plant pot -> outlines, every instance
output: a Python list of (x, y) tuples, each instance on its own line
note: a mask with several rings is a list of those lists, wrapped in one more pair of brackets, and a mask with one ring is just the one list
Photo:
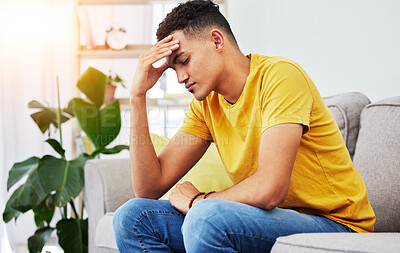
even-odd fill
[(117, 87), (109, 83), (107, 83), (106, 88), (104, 103), (104, 104), (108, 104), (114, 101), (115, 101), (115, 96), (114, 98), (116, 88)]

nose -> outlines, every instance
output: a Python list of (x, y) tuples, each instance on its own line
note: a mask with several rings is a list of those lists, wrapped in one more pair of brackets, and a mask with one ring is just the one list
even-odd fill
[(177, 71), (177, 78), (179, 83), (185, 83), (189, 78), (188, 74), (184, 71)]

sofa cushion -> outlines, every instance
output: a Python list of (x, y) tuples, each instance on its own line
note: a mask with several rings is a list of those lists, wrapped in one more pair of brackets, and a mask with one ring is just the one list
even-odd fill
[(329, 252), (352, 252), (356, 253), (369, 252), (367, 253), (376, 252), (396, 253), (400, 251), (400, 233), (306, 233), (302, 234), (297, 234), (281, 237), (278, 238), (271, 251), (273, 253), (306, 253)]
[(375, 231), (396, 232), (400, 232), (400, 137), (400, 96), (380, 101), (366, 106), (362, 112), (360, 120), (360, 130), (353, 161), (355, 166), (362, 177), (366, 185), (369, 200), (375, 212), (377, 219), (375, 226)]
[(113, 214), (115, 213), (106, 213), (99, 221), (96, 228), (95, 239), (95, 245), (98, 247), (104, 248), (115, 249), (117, 253), (118, 252), (115, 238), (113, 228)]
[(354, 152), (357, 138), (358, 134), (360, 113), (365, 106), (371, 102), (364, 94), (357, 92), (351, 92), (323, 98), (324, 101), (330, 110), (337, 123), (346, 145), (349, 151), (351, 157), (353, 157)]

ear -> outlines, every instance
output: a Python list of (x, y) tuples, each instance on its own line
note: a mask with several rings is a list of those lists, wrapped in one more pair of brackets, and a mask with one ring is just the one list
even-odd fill
[(224, 37), (221, 31), (217, 29), (212, 29), (210, 32), (211, 37), (212, 41), (213, 42), (215, 47), (218, 52), (221, 51), (224, 45)]

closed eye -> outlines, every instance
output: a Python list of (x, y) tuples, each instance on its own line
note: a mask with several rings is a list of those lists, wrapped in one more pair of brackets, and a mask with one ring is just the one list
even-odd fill
[(182, 62), (182, 65), (186, 65), (188, 63), (189, 59), (190, 58), (185, 58), (187, 59)]

